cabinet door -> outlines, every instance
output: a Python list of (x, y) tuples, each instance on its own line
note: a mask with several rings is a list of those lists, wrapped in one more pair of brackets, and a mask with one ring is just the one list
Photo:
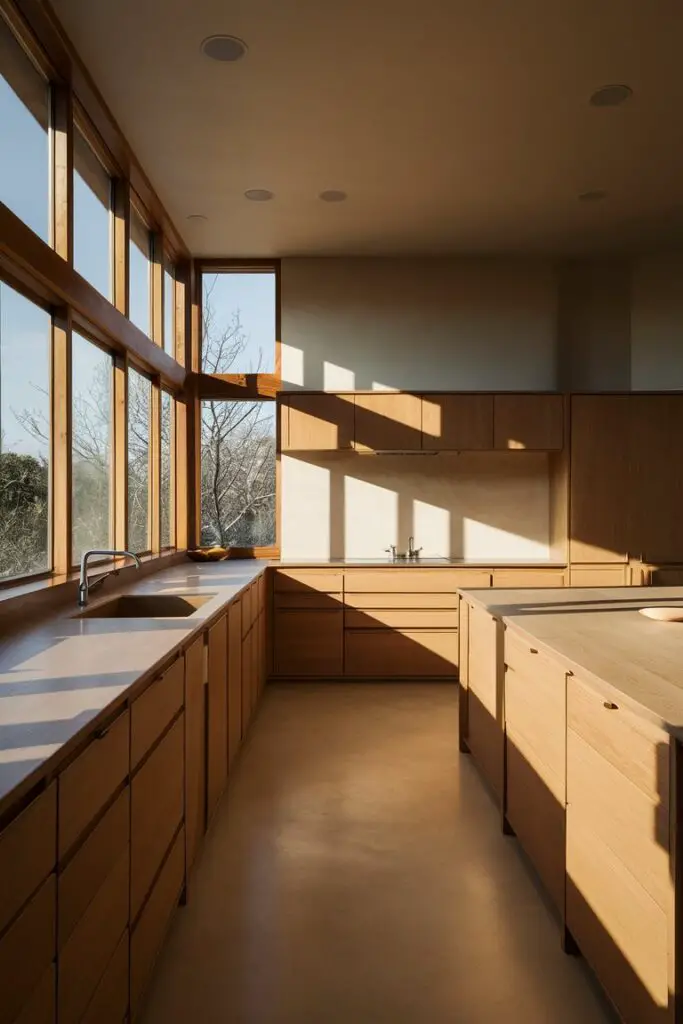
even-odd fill
[(13, 1024), (27, 1005), (33, 1002), (34, 995), (55, 956), (56, 912), (56, 878), (52, 873), (10, 926), (0, 940), (0, 1021), (4, 1024)]
[(424, 394), (422, 408), (422, 448), (429, 450), (485, 450), (493, 448), (493, 396), (480, 394), (446, 394)]
[(297, 676), (340, 676), (343, 671), (343, 610), (316, 610), (280, 609), (276, 611), (274, 629), (274, 670), (276, 675)]
[(683, 506), (683, 463), (679, 455), (683, 446), (683, 395), (634, 395), (629, 397), (631, 432), (632, 484), (630, 490), (632, 505), (632, 535), (630, 553), (650, 563), (675, 563), (683, 560), (683, 539), (681, 535), (681, 510)]
[(21, 906), (53, 869), (56, 861), (57, 809), (57, 786), (53, 782), (47, 790), (35, 799), (0, 835), (0, 877), (3, 881), (0, 887), (0, 931), (1, 933)]
[(228, 753), (227, 655), (227, 618), (225, 614), (208, 632), (207, 744), (207, 814), (210, 819), (227, 781)]
[(206, 798), (206, 754), (204, 660), (204, 637), (200, 636), (185, 652), (185, 819), (187, 850), (186, 856), (188, 873), (197, 855), (206, 826), (205, 818)]
[(322, 394), (312, 394), (302, 393), (288, 396), (286, 415), (288, 419), (287, 428), (282, 439), (282, 450), (303, 451), (313, 451), (351, 449), (354, 427), (354, 407), (352, 395)]
[(572, 399), (571, 415), (572, 431), (570, 487), (570, 558), (572, 563), (627, 562), (629, 552), (631, 488), (629, 441), (630, 429), (630, 396), (604, 395), (574, 395)]
[(457, 673), (458, 643), (458, 631), (400, 630), (395, 629), (355, 630), (345, 631), (345, 674), (350, 677), (365, 678), (392, 678), (455, 677)]
[(131, 708), (131, 768), (135, 768), (142, 758), (159, 738), (182, 706), (184, 698), (184, 661), (180, 657), (134, 701)]
[(378, 450), (420, 450), (422, 435), (422, 399), (414, 394), (377, 392), (372, 394), (356, 394), (355, 399), (355, 419), (354, 444), (357, 449)]
[(563, 419), (564, 401), (562, 395), (534, 394), (497, 394), (494, 398), (494, 447), (500, 449), (560, 450), (563, 446)]
[(501, 635), (501, 627), (491, 615), (479, 607), (471, 606), (469, 617), (469, 642), (467, 706), (467, 740), (472, 754), (499, 802), (503, 800), (504, 749), (504, 729), (502, 717), (502, 706), (501, 679), (503, 672), (503, 661)]
[(241, 624), (241, 601), (238, 599), (232, 602), (228, 610), (228, 753), (229, 763), (232, 763), (240, 747), (242, 735), (242, 647)]

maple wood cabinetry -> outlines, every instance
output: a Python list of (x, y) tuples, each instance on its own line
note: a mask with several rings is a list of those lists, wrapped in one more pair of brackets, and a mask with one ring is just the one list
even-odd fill
[(382, 450), (419, 450), (421, 446), (422, 416), (422, 400), (420, 396), (408, 393), (396, 393), (377, 392), (370, 394), (359, 393), (354, 396), (355, 414), (354, 445), (357, 449)]
[(564, 443), (564, 400), (562, 395), (554, 394), (495, 394), (494, 399), (494, 448), (501, 449), (560, 450)]
[(489, 394), (464, 394), (445, 393), (424, 395), (422, 405), (422, 449), (447, 451), (452, 450), (489, 450), (493, 448), (493, 396)]
[(287, 396), (281, 406), (281, 440), (282, 450), (323, 451), (351, 449), (354, 437), (354, 400), (352, 395), (335, 394), (331, 393), (317, 394), (301, 393)]

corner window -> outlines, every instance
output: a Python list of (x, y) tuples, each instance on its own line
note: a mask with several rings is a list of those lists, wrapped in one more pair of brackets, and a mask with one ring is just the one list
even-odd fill
[(51, 319), (48, 313), (0, 281), (0, 577), (5, 578), (47, 571), (51, 566), (49, 547), (50, 497), (49, 493), (51, 416), (50, 380)]
[(135, 206), (131, 206), (129, 258), (130, 262), (129, 305), (129, 319), (146, 334), (151, 337), (151, 278), (152, 236), (148, 226)]
[(103, 295), (111, 301), (113, 289), (112, 260), (112, 200), (113, 184), (110, 175), (77, 126), (74, 133), (74, 268)]
[(0, 149), (0, 200), (32, 230), (46, 242), (51, 242), (50, 125), (51, 93), (49, 84), (33, 63), (0, 16), (0, 123), (2, 130), (3, 145)]
[(128, 372), (128, 419), (127, 432), (128, 452), (127, 456), (128, 508), (128, 546), (135, 554), (150, 551), (150, 519), (149, 488), (150, 482), (150, 437), (151, 381), (145, 376), (131, 368)]
[(205, 373), (220, 374), (275, 373), (276, 323), (276, 277), (274, 271), (258, 272), (224, 272), (202, 274), (202, 368)]
[(268, 547), (275, 544), (276, 536), (275, 494), (276, 458), (275, 402), (265, 400), (252, 402), (238, 401), (203, 401), (202, 406), (201, 445), (201, 544), (241, 547)]

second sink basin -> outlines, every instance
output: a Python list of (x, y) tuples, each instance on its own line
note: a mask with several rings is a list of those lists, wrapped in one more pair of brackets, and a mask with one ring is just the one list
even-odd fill
[(171, 617), (188, 617), (214, 597), (213, 593), (200, 594), (188, 594), (128, 595), (121, 595), (113, 598), (109, 601), (84, 610), (78, 617), (102, 618), (148, 618)]

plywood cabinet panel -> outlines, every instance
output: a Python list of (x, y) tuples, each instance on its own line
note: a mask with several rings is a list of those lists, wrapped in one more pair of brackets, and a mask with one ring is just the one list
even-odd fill
[(179, 657), (166, 671), (150, 684), (147, 688), (133, 703), (131, 709), (131, 768), (135, 767), (164, 731), (183, 704), (184, 694), (184, 660)]
[(82, 1019), (82, 1024), (119, 1024), (126, 1019), (129, 999), (129, 933), (126, 929), (102, 977)]
[(337, 676), (343, 673), (343, 644), (344, 614), (341, 608), (337, 610), (277, 610), (274, 624), (274, 671), (276, 675), (299, 676)]
[(187, 871), (189, 871), (197, 855), (206, 826), (206, 743), (205, 720), (206, 712), (204, 676), (204, 636), (199, 636), (185, 652), (185, 825), (187, 848)]
[(53, 783), (24, 810), (0, 835), (0, 933), (15, 914), (53, 869), (56, 861), (57, 817), (56, 784)]
[(228, 642), (227, 616), (223, 615), (208, 631), (208, 675), (207, 698), (207, 815), (211, 817), (226, 784), (228, 767), (228, 678), (227, 674)]
[(422, 412), (422, 448), (430, 450), (485, 450), (493, 448), (493, 396), (489, 394), (435, 394), (423, 395)]
[(274, 590), (276, 594), (341, 594), (343, 587), (343, 574), (339, 571), (295, 569), (278, 568), (275, 572), (274, 581)]
[[(14, 1020), (12, 1024), (55, 1024), (56, 1018), (56, 969), (54, 964), (50, 964), (37, 987), (24, 1005), (20, 1015)], [(86, 1024), (96, 1024), (93, 1020)], [(118, 1024), (124, 1018), (119, 1018)], [(103, 1023), (97, 1020), (97, 1024)]]
[(498, 713), (498, 677), (499, 673), (498, 658), (498, 624), (494, 618), (481, 608), (470, 605), (469, 622), (469, 664), (468, 681), (469, 689), (477, 695), (483, 706), (496, 721)]
[(397, 566), (384, 569), (348, 569), (344, 575), (344, 594), (348, 595), (365, 593), (438, 594), (454, 594), (458, 587), (490, 586), (490, 573), (486, 571), (470, 570), (464, 576), (460, 571), (439, 568), (427, 569)]
[(345, 629), (374, 629), (384, 626), (400, 630), (413, 630), (418, 629), (439, 630), (443, 629), (452, 630), (457, 629), (458, 619), (456, 610), (405, 608), (407, 609), (377, 609), (359, 610), (347, 609), (345, 615)]
[(56, 875), (51, 874), (9, 928), (0, 941), (0, 1024), (13, 1024), (33, 998), (34, 992), (41, 982), (55, 956), (56, 914)]
[(535, 771), (554, 798), (564, 806), (565, 800), (565, 754), (566, 720), (565, 710), (566, 694), (564, 671), (559, 667), (554, 671), (545, 671), (544, 664), (539, 664), (537, 672), (533, 675), (522, 674), (509, 667), (505, 675), (505, 726), (507, 735), (520, 753), (533, 763)]
[(556, 588), (565, 586), (565, 574), (563, 570), (543, 570), (521, 569), (514, 570), (504, 569), (493, 569), (493, 586), (497, 588)]
[(312, 394), (303, 393), (287, 396), (287, 408), (283, 415), (287, 417), (287, 426), (282, 439), (283, 450), (304, 451), (324, 451), (350, 449), (354, 435), (354, 400), (353, 395), (327, 393), (323, 394)]
[(392, 610), (411, 609), (422, 610), (451, 610), (454, 614), (454, 623), (457, 627), (459, 598), (457, 592), (445, 593), (372, 593), (362, 592), (345, 594), (343, 601), (348, 614), (351, 609), (372, 611), (377, 609)]
[(548, 394), (495, 394), (494, 399), (494, 448), (502, 449), (560, 450), (563, 446), (564, 399), (562, 395)]
[(495, 619), (481, 608), (470, 604), (469, 612), (468, 668), (467, 677), (467, 744), (499, 802), (503, 800), (504, 768), (504, 727), (502, 717), (502, 691), (503, 657), (501, 627)]
[(355, 421), (354, 444), (357, 449), (380, 450), (420, 450), (422, 435), (422, 400), (420, 396), (407, 393), (377, 392), (370, 394), (355, 394)]
[(617, 565), (603, 565), (584, 566), (572, 565), (569, 572), (571, 587), (613, 587), (629, 585), (629, 567), (626, 563)]
[(681, 509), (683, 505), (683, 461), (672, 453), (679, 453), (683, 447), (683, 394), (666, 395), (630, 395), (629, 403), (631, 423), (630, 442), (632, 481), (630, 492), (632, 507), (632, 530), (631, 553), (648, 562), (674, 563), (683, 559), (683, 539), (681, 535)]
[(233, 762), (240, 747), (242, 736), (242, 651), (241, 628), (241, 604), (239, 600), (232, 602), (228, 610), (228, 753), (229, 765)]
[(365, 678), (455, 676), (457, 672), (458, 646), (458, 631), (446, 631), (382, 629), (378, 630), (345, 630), (345, 675)]
[(251, 719), (251, 704), (250, 699), (252, 672), (253, 672), (252, 657), (251, 631), (242, 639), (241, 652), (241, 735), (243, 740), (246, 737)]

